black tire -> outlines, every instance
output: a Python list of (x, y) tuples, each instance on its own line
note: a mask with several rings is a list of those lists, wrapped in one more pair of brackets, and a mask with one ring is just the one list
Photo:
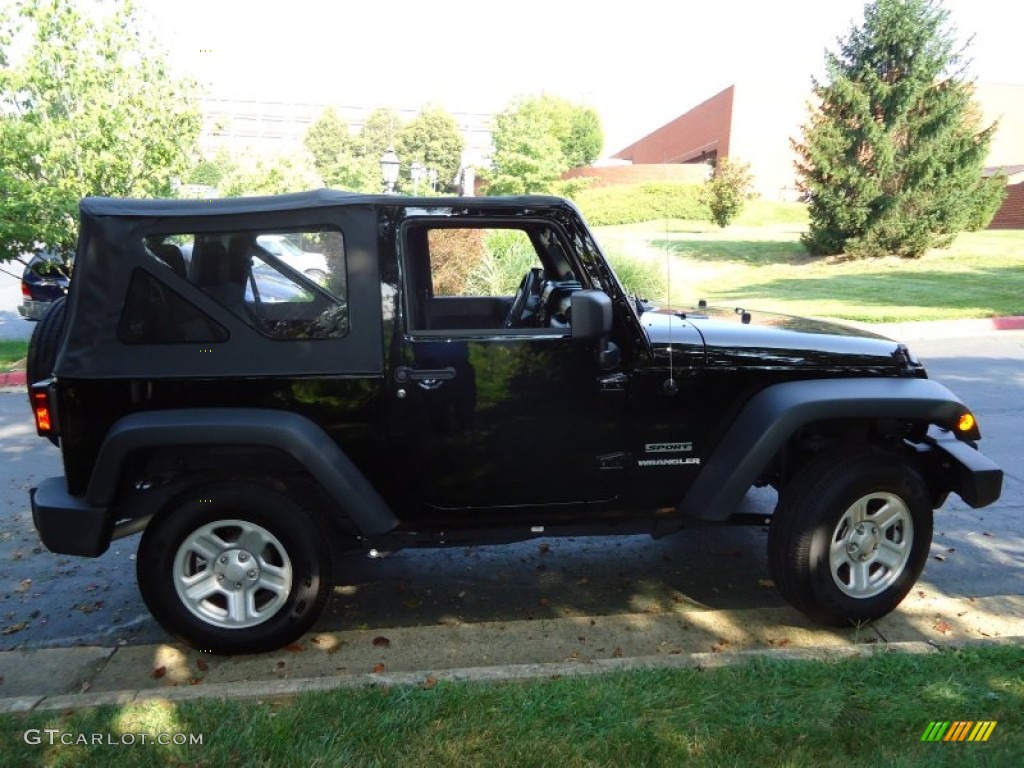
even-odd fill
[(896, 608), (916, 582), (926, 562), (932, 537), (932, 508), (926, 484), (916, 470), (896, 455), (865, 449), (852, 454), (831, 454), (810, 462), (784, 487), (769, 531), (768, 552), (772, 576), (779, 591), (793, 606), (819, 623), (836, 626), (852, 626), (880, 618)]
[[(26, 382), (31, 406), (31, 386), (35, 383), (49, 378), (52, 374), (66, 322), (66, 297), (62, 296), (54, 300), (43, 316), (37, 323), (30, 338), (26, 360)], [(55, 445), (59, 446), (59, 439), (53, 435), (47, 437)]]
[[(276, 490), (258, 482), (226, 481), (193, 488), (166, 507), (145, 530), (137, 556), (137, 577), (140, 591), (151, 613), (166, 630), (198, 650), (224, 655), (266, 652), (285, 646), (302, 636), (319, 617), (331, 593), (332, 561), (325, 528), (318, 516)], [(189, 585), (197, 592), (190, 598), (185, 591)]]
[(46, 379), (52, 374), (66, 321), (66, 297), (58, 297), (51, 305), (33, 330), (29, 343), (26, 362), (26, 380), (29, 387), (34, 383)]

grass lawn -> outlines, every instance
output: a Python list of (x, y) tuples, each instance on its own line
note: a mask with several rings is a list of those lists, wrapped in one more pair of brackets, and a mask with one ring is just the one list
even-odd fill
[[(768, 766), (883, 766), (1023, 765), (1024, 753), (1024, 651), (1007, 645), (917, 656), (889, 653), (838, 662), (786, 662), (761, 659), (743, 665), (706, 670), (654, 670), (521, 683), (487, 684), (425, 682), (421, 687), (346, 689), (269, 702), (204, 700), (178, 704), (155, 702), (61, 713), (0, 716), (0, 741), (4, 765), (101, 766), (113, 764), (215, 766), (351, 765), (500, 766)], [(82, 734), (172, 734), (202, 734), (202, 746), (142, 745), (137, 735), (133, 746), (61, 745), (25, 744), (25, 730), (54, 728), (71, 740)], [(921, 742), (925, 729), (935, 721), (998, 721), (987, 743)]]
[(19, 340), (0, 340), (0, 372), (9, 371), (13, 364), (23, 359), (27, 356), (27, 352), (28, 342)]
[(889, 258), (855, 261), (832, 258), (817, 259), (809, 256), (798, 239), (805, 226), (791, 209), (758, 207), (724, 230), (707, 223), (672, 220), (597, 229), (597, 237), (608, 252), (619, 257), (670, 265), (671, 302), (684, 307), (705, 298), (711, 303), (755, 309), (773, 309), (784, 313), (877, 322), (954, 319), (1024, 314), (1024, 230), (997, 230), (961, 234), (949, 249), (931, 251), (918, 260)]

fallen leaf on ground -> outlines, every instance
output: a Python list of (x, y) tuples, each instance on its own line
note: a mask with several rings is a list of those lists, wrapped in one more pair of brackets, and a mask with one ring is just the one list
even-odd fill
[(612, 656), (616, 658), (621, 658), (624, 654), (623, 650), (619, 645), (612, 651)]
[(19, 622), (8, 626), (0, 630), (0, 635), (8, 635), (16, 633), (26, 629), (28, 625), (27, 622)]
[(155, 679), (159, 679), (165, 676), (167, 671), (165, 666), (160, 666), (152, 670), (152, 677)]
[(29, 578), (25, 578), (16, 589), (16, 592), (20, 592), (19, 593), (27, 591), (32, 585), (32, 580)]
[(948, 633), (952, 631), (953, 627), (949, 623), (942, 619), (939, 619), (934, 625), (934, 629), (940, 632), (944, 633)]
[(379, 674), (385, 672), (385, 665), (382, 663), (375, 663), (371, 671), (375, 674)]
[(304, 646), (297, 643), (291, 643), (286, 648), (289, 652), (296, 653), (301, 652), (305, 650)]
[(771, 579), (765, 579), (763, 578), (758, 580), (758, 585), (765, 588), (774, 588), (776, 583)]
[(425, 690), (429, 690), (435, 688), (438, 681), (434, 676), (428, 675), (425, 679), (421, 687)]
[(377, 647), (389, 648), (392, 642), (387, 638), (382, 636), (378, 636), (372, 639), (372, 646)]
[(541, 598), (538, 600), (538, 604), (542, 607), (548, 607), (551, 605), (551, 601), (549, 599), (545, 598)]

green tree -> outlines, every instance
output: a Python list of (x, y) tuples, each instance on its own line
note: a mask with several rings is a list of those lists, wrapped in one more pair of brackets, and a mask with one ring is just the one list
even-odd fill
[(218, 185), (218, 192), (225, 197), (284, 194), (309, 190), (320, 186), (320, 179), (316, 168), (302, 155), (295, 157), (289, 156), (267, 157), (243, 157), (225, 172)]
[(379, 192), (378, 172), (367, 157), (361, 156), (358, 138), (350, 133), (348, 126), (333, 108), (326, 110), (309, 128), (304, 138), (304, 145), (312, 157), (314, 165), (324, 186), (363, 192)]
[[(440, 106), (428, 106), (423, 108), (417, 116), (402, 128), (397, 140), (396, 149), (402, 164), (400, 189), (407, 192), (413, 190), (410, 172), (413, 163), (418, 162), (426, 168), (436, 171), (439, 189), (446, 189), (459, 169), (465, 142), (456, 120)], [(417, 191), (423, 192), (425, 188), (421, 184)]]
[(750, 198), (752, 191), (752, 180), (749, 163), (739, 162), (723, 156), (717, 160), (713, 174), (701, 187), (701, 199), (710, 212), (711, 220), (720, 227), (726, 227), (740, 214), (745, 203)]
[(315, 166), (325, 180), (335, 175), (336, 167), (346, 155), (350, 155), (353, 139), (347, 125), (333, 108), (327, 108), (309, 128), (304, 137), (304, 145), (311, 155)]
[(386, 108), (378, 108), (368, 115), (360, 131), (355, 147), (355, 152), (358, 156), (367, 157), (377, 162), (388, 148), (394, 148), (404, 125), (400, 115), (394, 110)]
[(995, 126), (984, 127), (973, 99), (973, 84), (965, 77), (965, 53), (947, 22), (948, 13), (938, 0), (876, 0), (866, 5), (864, 23), (839, 42), (839, 51), (826, 53), (827, 82), (812, 81), (816, 102), (800, 142), (794, 142), (801, 187), (809, 199), (810, 228), (803, 240), (813, 254), (831, 254), (920, 256), (930, 247), (945, 245), (961, 230), (983, 226), (990, 220), (1005, 193), (1002, 179), (982, 180), (981, 172)]
[(544, 193), (554, 189), (561, 174), (570, 168), (590, 164), (598, 157), (603, 146), (603, 132), (599, 118), (594, 110), (551, 95), (544, 95), (515, 102), (495, 118), (493, 168), (486, 176), (489, 182), (489, 193), (496, 194)]
[(170, 76), (160, 49), (140, 24), (131, 0), (117, 0), (85, 9), (72, 0), (17, 0), (0, 7), (0, 262), (42, 246), (68, 253), (76, 244), (78, 199), (90, 195), (146, 197), (171, 195), (174, 181), (184, 173), (195, 156), (201, 120), (192, 84)]

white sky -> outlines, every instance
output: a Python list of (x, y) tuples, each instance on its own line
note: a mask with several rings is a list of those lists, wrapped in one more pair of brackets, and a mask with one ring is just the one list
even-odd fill
[[(863, 0), (514, 0), (507, 2), (448, 0), (444, 3), (398, 0), (141, 0), (179, 72), (193, 75), (216, 96), (333, 103), (353, 106), (416, 109), (431, 101), (453, 112), (498, 112), (515, 96), (547, 92), (591, 104), (599, 111), (606, 130), (605, 154), (613, 153), (734, 82), (754, 78), (770, 87), (777, 83), (790, 90), (820, 70), (824, 51), (862, 19)], [(1024, 83), (1024, 4), (1013, 0), (945, 0), (961, 39), (974, 34), (972, 73), (982, 82)]]

